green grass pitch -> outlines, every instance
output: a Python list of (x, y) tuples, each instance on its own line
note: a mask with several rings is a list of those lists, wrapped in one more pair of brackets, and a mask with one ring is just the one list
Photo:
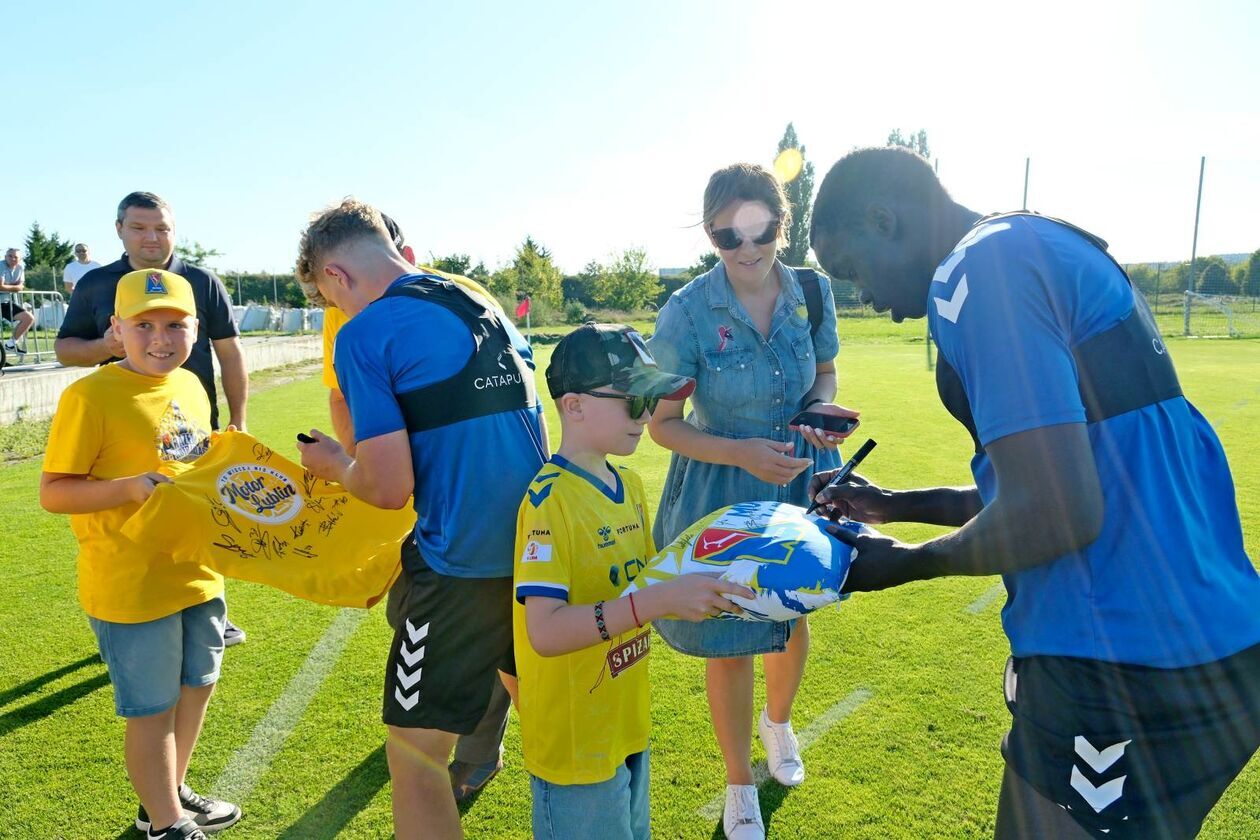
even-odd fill
[[(820, 719), (806, 753), (807, 781), (791, 792), (768, 782), (760, 794), (771, 838), (990, 837), (1001, 768), (998, 743), (1009, 722), (999, 687), (1007, 648), (998, 621), (1002, 599), (992, 597), (996, 578), (937, 580), (856, 598), (811, 618), (812, 652), (793, 720), (799, 733)], [(374, 838), (390, 836), (389, 788), (379, 720), (382, 671), (389, 635), (381, 608), (361, 615), (313, 605), (257, 585), (228, 582), (230, 616), (250, 634), (248, 644), (229, 650), (189, 779), (200, 791), (245, 790), (244, 819), (226, 835), (239, 838)], [(0, 838), (128, 838), (136, 804), (121, 762), (123, 725), (113, 716), (110, 686), (74, 591), (74, 542), (65, 518), (44, 513), (37, 505), (38, 459), (11, 462), (0, 470), (0, 493), (7, 502), (0, 574), (0, 800), (8, 809), (0, 820)], [(884, 321), (841, 319), (840, 401), (864, 411), (858, 441), (870, 435), (881, 443), (863, 471), (888, 487), (969, 482), (967, 436), (936, 401), (932, 376), (925, 368), (921, 323), (896, 327)], [(701, 664), (657, 644), (652, 658), (653, 718), (652, 814), (655, 837), (720, 838), (718, 818), (700, 813), (724, 790), (720, 756), (708, 723)], [(1186, 392), (1216, 426), (1232, 462), (1250, 556), (1260, 559), (1260, 341), (1171, 341)], [(294, 433), (315, 424), (327, 429), (325, 393), (314, 374), (259, 390), (251, 402), (251, 432), (292, 457)], [(529, 795), (515, 718), (508, 729), (506, 769), (463, 815), (470, 838), (528, 838)], [(1209, 838), (1260, 838), (1260, 759), (1253, 760), (1211, 815), (1202, 835)], [(630, 463), (639, 470), (653, 499), (659, 496), (667, 454), (646, 439)], [(925, 539), (933, 529), (902, 526), (886, 530), (905, 539)], [(321, 637), (341, 645), (339, 655), (312, 653)], [(539, 347), (540, 372), (552, 348)]]

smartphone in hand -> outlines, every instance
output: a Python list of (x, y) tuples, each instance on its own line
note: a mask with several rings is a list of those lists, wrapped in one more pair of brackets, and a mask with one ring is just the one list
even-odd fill
[(789, 422), (789, 428), (795, 428), (801, 426), (807, 426), (827, 432), (838, 434), (847, 434), (853, 431), (860, 423), (858, 419), (831, 415), (818, 412), (802, 411), (793, 417)]

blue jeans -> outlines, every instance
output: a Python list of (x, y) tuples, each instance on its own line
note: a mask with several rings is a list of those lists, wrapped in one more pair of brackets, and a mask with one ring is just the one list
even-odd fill
[(656, 619), (652, 625), (671, 648), (687, 655), (704, 658), (738, 657), (783, 652), (797, 622), (764, 622), (728, 619), (693, 622), (677, 619)]
[(116, 713), (123, 717), (141, 717), (160, 713), (174, 706), (180, 698), (181, 686), (202, 687), (218, 682), (222, 656), (225, 603), (221, 596), (156, 620), (131, 624), (99, 620), (89, 616), (89, 622), (96, 635), (101, 656), (107, 666), (114, 691)]
[(577, 838), (599, 838), (603, 840), (647, 840), (651, 837), (649, 807), (649, 748), (640, 753), (629, 756), (611, 779), (601, 783), (566, 785), (553, 784), (531, 775), (532, 809), (532, 828), (534, 840), (573, 840)]

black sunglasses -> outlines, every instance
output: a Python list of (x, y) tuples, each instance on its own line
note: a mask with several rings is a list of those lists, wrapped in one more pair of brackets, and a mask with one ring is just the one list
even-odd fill
[(647, 397), (624, 394), (616, 394), (594, 391), (583, 391), (584, 394), (599, 398), (616, 399), (627, 401), (629, 415), (632, 420), (637, 420), (642, 417), (645, 411), (650, 414), (654, 411), (660, 401), (661, 397)]
[[(739, 248), (745, 240), (736, 228), (731, 228), (714, 229), (710, 228), (710, 233), (717, 248), (721, 250), (734, 250)], [(755, 245), (762, 246), (772, 243), (778, 238), (782, 221), (776, 218), (769, 221), (764, 231), (752, 240)]]

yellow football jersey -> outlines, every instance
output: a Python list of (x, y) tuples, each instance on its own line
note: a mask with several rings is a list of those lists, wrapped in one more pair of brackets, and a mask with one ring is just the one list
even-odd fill
[(557, 454), (539, 470), (518, 510), (514, 583), (514, 644), (520, 692), (521, 737), (526, 770), (553, 784), (588, 784), (609, 780), (627, 757), (647, 748), (650, 725), (648, 673), (649, 628), (632, 629), (610, 640), (563, 656), (543, 657), (530, 646), (525, 620), (524, 599), (531, 596), (552, 597), (576, 605), (616, 599), (655, 553), (644, 491), (640, 478), (626, 467), (611, 467), (618, 482), (615, 490)]
[[(210, 410), (207, 396), (197, 376), (181, 368), (162, 378), (150, 377), (112, 363), (71, 384), (62, 394), (52, 423), (43, 463), (44, 472), (86, 476), (98, 480), (122, 478), (154, 470), (175, 476), (208, 449), (210, 436)], [(79, 543), (77, 563), (79, 599), (87, 614), (101, 620), (123, 623), (136, 623), (158, 619), (214, 598), (223, 592), (223, 578), (204, 565), (191, 559), (173, 560), (169, 544), (145, 540), (134, 542), (121, 533), (122, 524), (141, 507), (130, 502), (116, 508), (70, 516), (71, 527)]]

